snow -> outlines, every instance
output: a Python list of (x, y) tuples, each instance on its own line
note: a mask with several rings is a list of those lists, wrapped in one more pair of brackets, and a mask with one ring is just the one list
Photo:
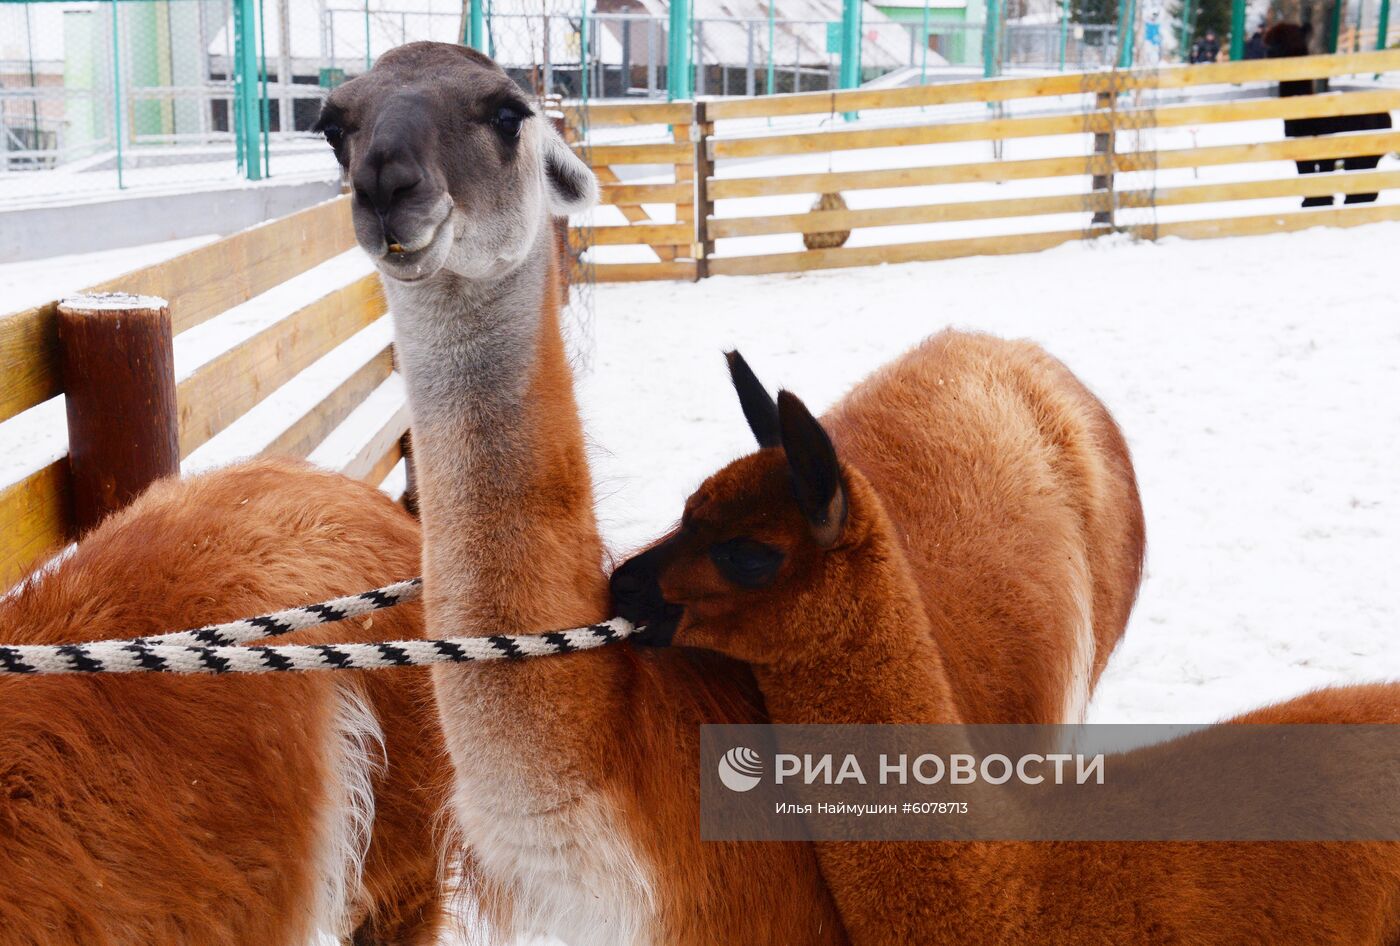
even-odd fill
[(1140, 603), (1091, 705), (1090, 722), (1208, 722), (1327, 684), (1399, 678), (1400, 439), (1400, 333), (1393, 263), (1400, 223), (1232, 240), (1140, 244), (1117, 238), (1030, 255), (980, 258), (786, 276), (713, 278), (701, 282), (597, 286), (589, 373), (580, 386), (606, 540), (619, 558), (666, 530), (702, 478), (753, 447), (725, 375), (720, 351), (738, 346), (770, 386), (787, 386), (822, 409), (869, 372), (926, 336), (948, 325), (1034, 339), (1067, 362), (1113, 410), (1132, 446), (1148, 521), (1148, 568)]

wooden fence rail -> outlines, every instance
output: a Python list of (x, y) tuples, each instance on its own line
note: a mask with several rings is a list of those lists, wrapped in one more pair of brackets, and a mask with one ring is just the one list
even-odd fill
[[(132, 402), (151, 405), (168, 400), (176, 422), (178, 459), (187, 457), (325, 354), (385, 314), (386, 307), (376, 276), (366, 276), (304, 305), (206, 363), (168, 392), (140, 388), (157, 380), (150, 372), (126, 372)], [(355, 247), (347, 198), (340, 198), (229, 237), (173, 259), (94, 286), (87, 293), (122, 291), (162, 297), (169, 302), (164, 342)], [(73, 426), (74, 403), (69, 403), (70, 454), (0, 489), (0, 591), (140, 489), (155, 473), (138, 462), (149, 450), (131, 458), (130, 470), (114, 469), (111, 450), (100, 443), (102, 423)], [(65, 393), (100, 392), (105, 381), (83, 367), (101, 358), (107, 373), (118, 375), (128, 353), (113, 348), (127, 333), (61, 331), (57, 302), (0, 317), (0, 424)], [(274, 438), (262, 453), (306, 457), (393, 372), (392, 349), (386, 345)], [(362, 447), (346, 466), (347, 473), (379, 484), (400, 460), (409, 419), (401, 408), (365, 436)], [(63, 384), (65, 362), (78, 378), (96, 382), (88, 385)], [(106, 423), (127, 433), (142, 426), (133, 422)]]
[[(880, 90), (849, 90), (659, 104), (597, 106), (564, 110), (573, 137), (601, 177), (603, 202), (622, 211), (627, 223), (574, 228), (571, 242), (591, 263), (589, 276), (600, 282), (657, 279), (696, 279), (712, 274), (766, 273), (986, 253), (987, 237), (932, 239), (911, 235), (906, 242), (858, 245), (884, 229), (975, 221), (1010, 221), (1001, 246), (1031, 251), (1076, 238), (1061, 225), (1038, 233), (1027, 219), (1084, 215), (1078, 238), (1093, 237), (1118, 229), (1135, 233), (1224, 234), (1256, 225), (1228, 221), (1253, 216), (1235, 211), (1212, 222), (1169, 219), (1155, 229), (1118, 213), (1274, 199), (1369, 194), (1395, 188), (1391, 172), (1200, 182), (1168, 178), (1155, 186), (1121, 185), (1119, 175), (1242, 166), (1274, 161), (1334, 161), (1400, 150), (1400, 132), (1378, 131), (1278, 140), (1276, 124), (1268, 140), (1186, 147), (1141, 147), (1142, 133), (1384, 113), (1400, 110), (1400, 86), (1278, 98), (1273, 82), (1400, 75), (1400, 49), (1347, 54), (1171, 67), (1151, 70), (1005, 78)], [(747, 173), (753, 162), (840, 154), (861, 162), (866, 154), (904, 149), (917, 159), (906, 166), (795, 172)], [(885, 191), (873, 206), (836, 210), (746, 210), (743, 201), (793, 195)], [(939, 146), (1036, 140), (1064, 154), (1003, 160), (938, 160)], [(1015, 182), (1022, 191), (1044, 180), (1043, 193), (980, 199), (892, 200), (902, 189)], [(803, 251), (770, 238), (835, 232), (861, 233), (850, 247)], [(1390, 204), (1329, 215), (1333, 226), (1393, 217), (1397, 212)], [(759, 237), (769, 238), (765, 252), (743, 252), (721, 242)], [(615, 168), (650, 163), (646, 180), (624, 180)], [(1068, 194), (1050, 181), (1082, 177), (1084, 188)], [(1281, 231), (1308, 225), (1291, 211), (1279, 216)], [(600, 128), (625, 128), (628, 141), (597, 138)], [(791, 127), (804, 116), (826, 118), (825, 127)], [(622, 259), (612, 250), (644, 247), (652, 252)], [(656, 206), (675, 208), (669, 219), (653, 216)], [(841, 122), (836, 116), (859, 112), (859, 121)], [(1195, 88), (1209, 100), (1184, 100)], [(992, 110), (979, 116), (967, 108), (979, 104)]]
[[(1315, 225), (1345, 226), (1400, 217), (1400, 204), (1383, 203), (1330, 210), (1289, 208), (1267, 215), (1239, 210), (1248, 201), (1339, 197), (1362, 200), (1400, 185), (1400, 171), (1337, 168), (1341, 159), (1382, 155), (1400, 149), (1400, 132), (1375, 129), (1332, 135), (1279, 140), (1283, 120), (1375, 116), (1400, 110), (1400, 84), (1278, 98), (1273, 82), (1355, 75), (1400, 77), (1400, 49), (1360, 54), (1263, 60), (1147, 70), (1002, 79), (885, 90), (857, 90), (703, 102), (698, 108), (705, 212), (699, 220), (696, 241), (703, 249), (698, 275), (747, 275), (1034, 250), (1117, 231), (1196, 238), (1258, 232), (1272, 219), (1280, 232)], [(805, 209), (761, 198), (877, 192), (841, 209)], [(1327, 173), (1257, 179), (1261, 162), (1321, 160)], [(1032, 140), (1014, 160), (966, 160), (970, 147)], [(1175, 134), (1182, 142), (1218, 127), (1215, 141), (1248, 140), (1188, 147), (1163, 147), (1153, 136)], [(803, 249), (804, 236), (833, 233), (844, 245)], [(812, 172), (812, 157), (842, 156), (843, 168)], [(793, 116), (825, 116), (821, 125), (794, 123)], [(890, 167), (890, 156), (908, 153), (907, 166)], [(859, 119), (843, 122), (838, 115), (853, 111)], [(1008, 193), (987, 185), (1014, 184)], [(979, 229), (946, 227), (976, 222)], [(1201, 168), (1226, 169), (1202, 176)]]
[[(574, 280), (625, 281), (636, 279), (694, 279), (697, 274), (696, 252), (695, 175), (696, 146), (692, 138), (693, 102), (600, 105), (565, 108), (563, 114), (566, 135), (599, 178), (601, 206), (614, 209), (626, 223), (573, 228), (569, 238), (576, 255), (594, 246), (631, 247), (638, 259), (626, 262), (595, 262), (574, 276)], [(646, 165), (649, 177), (669, 177), (669, 180), (623, 183), (616, 169)], [(605, 143), (594, 140), (601, 129), (628, 128), (629, 142)], [(656, 211), (671, 219), (656, 219)]]

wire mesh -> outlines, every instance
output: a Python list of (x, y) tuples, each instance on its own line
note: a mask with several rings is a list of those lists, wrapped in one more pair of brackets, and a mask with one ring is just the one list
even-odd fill
[(110, 0), (84, 3), (0, 4), (0, 135), (0, 204), (46, 197), (62, 197), (137, 185), (168, 186), (230, 178), (237, 173), (230, 124), (232, 87), (227, 70), (209, 67), (218, 54), (231, 58), (219, 45), (233, 38), (222, 26), (230, 0)]
[[(0, 0), (0, 207), (76, 198), (124, 189), (232, 185), (242, 178), (335, 178), (337, 166), (310, 129), (329, 90), (368, 69), (386, 50), (412, 40), (462, 41), (466, 0)], [(645, 0), (622, 8), (613, 0), (483, 0), (484, 49), (539, 100), (666, 98), (670, 22), (665, 0)], [(828, 90), (839, 86), (842, 0), (794, 0), (726, 5), (697, 0), (691, 27), (695, 94), (728, 96)], [(864, 5), (859, 81), (874, 88), (962, 77), (981, 69), (987, 24), (953, 18), (949, 9)], [(1028, 15), (999, 25), (995, 72), (1003, 68), (1096, 70), (1112, 67), (1118, 45), (1116, 28)]]

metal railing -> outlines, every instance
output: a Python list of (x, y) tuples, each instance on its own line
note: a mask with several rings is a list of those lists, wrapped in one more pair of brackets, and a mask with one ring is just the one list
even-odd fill
[[(365, 71), (384, 51), (413, 40), (457, 41), (461, 27), (457, 10), (381, 9), (369, 3), (313, 5), (307, 0), (94, 0), (82, 4), (0, 0), (6, 60), (0, 61), (0, 207), (28, 201), (99, 193), (133, 186), (176, 186), (280, 175), (335, 175), (335, 164), (310, 133), (323, 100), (334, 86)], [(485, 49), (523, 86), (542, 96), (589, 100), (665, 98), (668, 87), (669, 19), (642, 13), (596, 13), (574, 0), (540, 0), (539, 13), (490, 13), (485, 17)], [(698, 96), (742, 96), (834, 89), (839, 83), (839, 23), (817, 19), (775, 18), (699, 17), (692, 22), (693, 89)], [(982, 69), (984, 24), (899, 22), (868, 11), (861, 48), (860, 81), (894, 87), (961, 77)], [(1095, 69), (1112, 65), (1117, 33), (1112, 27), (1002, 24), (1001, 66), (1031, 69)]]

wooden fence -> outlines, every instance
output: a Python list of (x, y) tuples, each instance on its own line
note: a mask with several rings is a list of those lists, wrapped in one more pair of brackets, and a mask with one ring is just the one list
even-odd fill
[[(692, 279), (697, 278), (695, 196), (696, 144), (692, 136), (694, 104), (689, 102), (602, 105), (565, 109), (567, 134), (599, 178), (601, 206), (618, 210), (626, 223), (598, 225), (571, 230), (571, 244), (577, 252), (593, 246), (628, 247), (641, 251), (636, 261), (593, 264), (591, 272), (577, 277), (606, 282), (642, 279)], [(645, 129), (638, 139), (619, 143), (600, 143), (593, 140), (599, 130), (616, 128)], [(643, 183), (623, 183), (615, 167), (645, 165), (654, 170)], [(647, 207), (669, 207), (671, 220), (655, 220)]]
[[(340, 198), (216, 242), (166, 262), (113, 279), (88, 291), (120, 291), (161, 296), (169, 302), (171, 334), (185, 332), (355, 246), (347, 198)], [(368, 274), (349, 285), (330, 290), (202, 365), (175, 387), (178, 453), (182, 460), (323, 355), (386, 313), (377, 277)], [(81, 482), (65, 456), (0, 491), (0, 590), (48, 553), (74, 539), (76, 531), (74, 485)], [(0, 317), (0, 423), (64, 393), (61, 365), (72, 358), (60, 338), (57, 302)], [(392, 352), (387, 345), (323, 399), (291, 422), (263, 453), (306, 456), (393, 371)], [(408, 426), (407, 411), (399, 410), (377, 429), (363, 432), (363, 446), (343, 470), (349, 475), (380, 484), (402, 456), (402, 440)]]
[[(570, 241), (592, 258), (625, 249), (629, 259), (592, 259), (583, 275), (604, 282), (784, 272), (974, 255), (1028, 252), (1112, 232), (1192, 238), (1253, 234), (1400, 219), (1400, 204), (1386, 203), (1264, 213), (1217, 213), (1216, 205), (1316, 195), (1368, 193), (1400, 188), (1400, 172), (1386, 170), (1207, 182), (1167, 182), (1168, 172), (1296, 160), (1382, 154), (1400, 149), (1400, 131), (1379, 131), (1287, 140), (1256, 127), (1230, 143), (1180, 148), (1142, 147), (1144, 132), (1266, 120), (1358, 114), (1400, 109), (1400, 86), (1279, 99), (1266, 84), (1282, 80), (1400, 73), (1400, 50), (1358, 54), (1244, 62), (1121, 73), (1066, 74), (881, 90), (860, 90), (676, 103), (622, 104), (563, 110), (565, 128), (601, 180), (605, 219), (571, 230)], [(194, 371), (175, 387), (170, 413), (181, 460), (206, 443), (324, 355), (386, 313), (376, 276), (366, 275), (306, 302)], [(347, 198), (340, 198), (92, 288), (162, 296), (170, 302), (169, 334), (179, 335), (355, 247)], [(75, 475), (67, 456), (0, 490), (0, 589), (76, 535), (74, 492), (94, 479)], [(64, 347), (55, 303), (0, 317), (0, 424), (64, 393), (61, 365), (75, 354)], [(288, 423), (264, 452), (306, 456), (392, 374), (394, 357), (387, 342), (319, 402)], [(368, 481), (382, 483), (403, 454), (408, 415), (403, 407), (358, 434), (361, 447), (343, 471)], [(1008, 159), (930, 161), (928, 147), (1037, 139), (1068, 141), (1069, 154)], [(892, 166), (802, 172), (753, 164), (773, 158), (864, 153), (911, 157)], [(750, 202), (828, 192), (885, 194), (883, 206), (782, 213)], [(961, 201), (940, 197), (944, 185), (1026, 185), (1043, 185), (1045, 193)], [(799, 250), (801, 234), (850, 230), (853, 246)], [(922, 238), (927, 225), (963, 222), (1001, 229), (937, 240)], [(1140, 93), (1214, 86), (1207, 99), (1169, 101)], [(796, 246), (752, 252), (742, 242), (751, 238), (788, 240)], [(641, 178), (623, 179), (617, 167), (647, 165)], [(1192, 206), (1208, 208), (1204, 217), (1169, 217)], [(1075, 225), (1036, 227), (1036, 219), (1066, 220)], [(815, 127), (802, 116), (825, 116), (825, 127)], [(869, 234), (898, 236), (872, 245)], [(1143, 212), (1166, 215), (1144, 223)]]
[[(792, 94), (658, 106), (675, 112), (648, 116), (645, 121), (681, 121), (681, 107), (691, 109), (695, 203), (692, 260), (595, 266), (597, 281), (676, 278), (788, 272), (973, 255), (1027, 252), (1119, 231), (1142, 237), (1206, 238), (1400, 219), (1400, 206), (1381, 204), (1251, 214), (1245, 201), (1385, 191), (1400, 186), (1400, 171), (1369, 171), (1193, 183), (1173, 180), (1173, 171), (1382, 154), (1400, 149), (1400, 132), (1388, 131), (1278, 140), (1282, 119), (1352, 115), (1400, 110), (1400, 85), (1278, 99), (1272, 85), (1280, 80), (1400, 74), (1400, 49), (1366, 53), (941, 84), (904, 88)], [(878, 207), (778, 213), (743, 209), (753, 198), (881, 191)], [(922, 162), (855, 170), (795, 173), (771, 165), (778, 158), (888, 153), (900, 148)], [(1249, 131), (1257, 140), (1164, 149), (1140, 144), (1154, 132), (1235, 125), (1265, 120), (1272, 124)], [(1044, 138), (1048, 157), (941, 161), (937, 146), (1022, 142)], [(1003, 221), (1002, 229), (945, 239), (884, 240), (881, 230), (974, 221)], [(917, 189), (970, 184), (1044, 186), (1031, 195), (955, 201)], [(596, 228), (597, 240), (578, 230), (575, 242), (601, 248), (654, 235), (645, 225)], [(851, 245), (827, 249), (802, 249), (801, 234), (853, 231)], [(684, 127), (676, 125), (674, 142), (663, 154), (629, 146), (622, 154), (675, 159), (680, 182)], [(756, 252), (726, 246), (725, 241), (787, 236), (790, 246)], [(1212, 211), (1190, 219), (1169, 211), (1160, 222), (1142, 219), (1164, 209), (1198, 206)], [(803, 116), (827, 119), (825, 127), (788, 129)], [(663, 235), (680, 247), (684, 235), (678, 220)], [(614, 183), (612, 192), (634, 200), (648, 195)], [(1189, 90), (1215, 87), (1202, 101), (1190, 101)], [(1035, 226), (1037, 217), (1060, 221), (1060, 226)], [(681, 193), (652, 185), (658, 198)], [(1163, 179), (1139, 182), (1145, 171)], [(972, 105), (992, 114), (967, 114)]]

